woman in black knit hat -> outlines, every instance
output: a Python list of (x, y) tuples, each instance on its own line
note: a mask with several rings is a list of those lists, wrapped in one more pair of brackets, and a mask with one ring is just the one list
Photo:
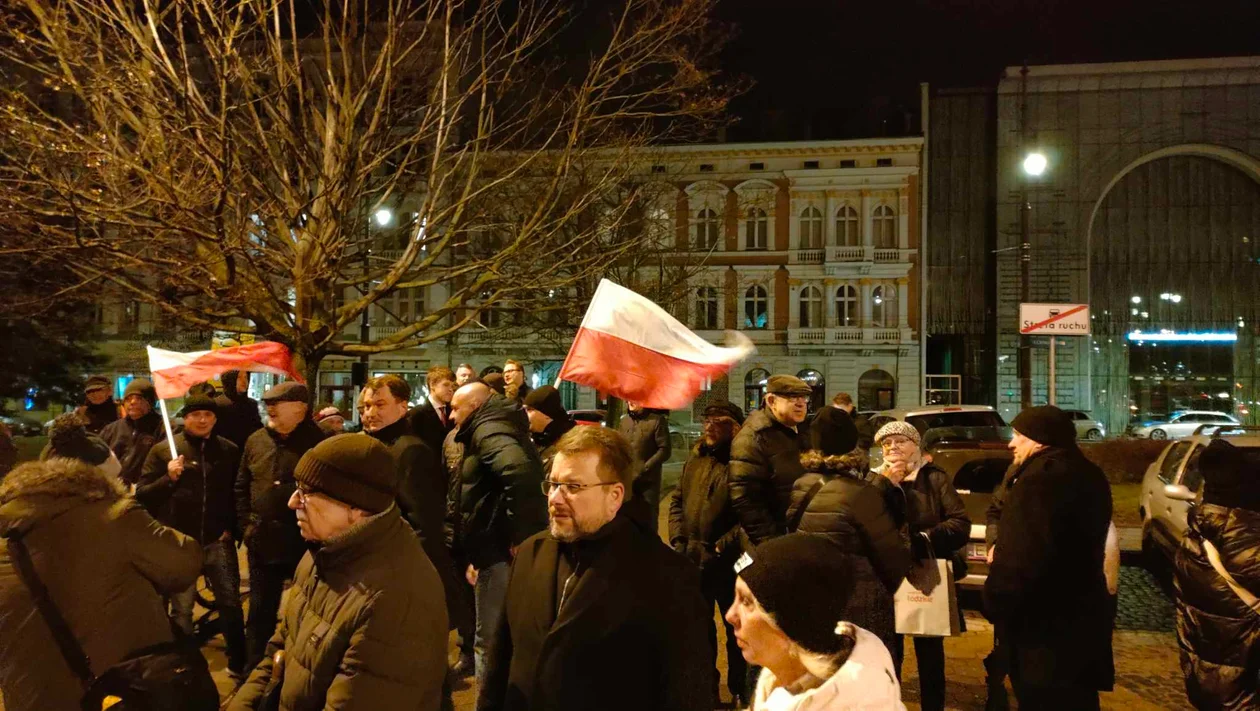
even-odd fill
[(746, 661), (763, 667), (749, 711), (825, 711), (856, 708), (905, 711), (891, 656), (882, 641), (870, 632), (845, 620), (845, 608), (853, 589), (852, 559), (825, 538), (804, 534), (791, 534), (769, 540), (739, 559), (734, 603), (726, 615)]

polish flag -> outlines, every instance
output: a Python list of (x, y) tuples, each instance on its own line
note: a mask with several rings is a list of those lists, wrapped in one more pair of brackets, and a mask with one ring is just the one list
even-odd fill
[(183, 396), (192, 385), (212, 379), (229, 370), (238, 370), (269, 373), (286, 376), (303, 383), (303, 379), (292, 367), (292, 361), (289, 349), (281, 343), (267, 341), (242, 346), (213, 350), (185, 353), (165, 350), (147, 346), (152, 377), (158, 398), (163, 400)]
[(719, 378), (755, 350), (750, 340), (737, 332), (728, 332), (736, 341), (732, 347), (715, 346), (694, 333), (659, 306), (638, 294), (605, 279), (599, 284), (560, 372), (559, 378), (591, 387), (608, 394), (655, 409), (677, 409), (686, 407), (699, 395), (707, 380)]

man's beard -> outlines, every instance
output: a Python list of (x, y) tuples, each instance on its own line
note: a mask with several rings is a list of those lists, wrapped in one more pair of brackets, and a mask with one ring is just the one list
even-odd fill
[(581, 519), (570, 513), (567, 519), (568, 525), (562, 530), (558, 528), (555, 516), (549, 517), (549, 531), (553, 538), (563, 542), (569, 543), (584, 539), (599, 531), (607, 522)]

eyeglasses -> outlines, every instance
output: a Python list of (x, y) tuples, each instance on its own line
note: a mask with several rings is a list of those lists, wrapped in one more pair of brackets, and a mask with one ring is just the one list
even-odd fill
[(295, 491), (300, 505), (305, 506), (309, 498), (318, 494), (322, 494), (322, 492), (317, 489), (307, 487), (299, 485)]
[(548, 496), (558, 488), (567, 499), (573, 497), (588, 489), (615, 485), (621, 482), (604, 482), (593, 484), (579, 484), (549, 480), (545, 480), (541, 482), (541, 487), (544, 494)]
[(797, 396), (783, 395), (771, 393), (777, 398), (789, 401), (795, 404), (806, 404), (810, 399), (810, 395), (801, 395)]
[(895, 439), (887, 438), (880, 442), (880, 448), (886, 450), (896, 446), (912, 444), (912, 440), (908, 438), (899, 438)]

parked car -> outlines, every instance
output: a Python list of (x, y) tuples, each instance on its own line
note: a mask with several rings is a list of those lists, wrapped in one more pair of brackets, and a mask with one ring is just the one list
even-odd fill
[(662, 498), (676, 487), (680, 479), (683, 467), (692, 449), (702, 434), (702, 429), (700, 425), (677, 425), (672, 422), (669, 426), (671, 445), (671, 457), (662, 465)]
[(607, 415), (605, 410), (596, 409), (594, 410), (571, 410), (567, 413), (580, 425), (603, 425)]
[(1106, 431), (1103, 425), (1091, 417), (1087, 412), (1076, 410), (1066, 410), (1065, 412), (1071, 417), (1075, 426), (1078, 440), (1089, 441), (1098, 441), (1104, 439), (1106, 435)]
[[(1007, 428), (1007, 424), (996, 410), (990, 406), (968, 405), (948, 405), (886, 410), (866, 413), (874, 434), (890, 421), (904, 421), (915, 426), (921, 435), (931, 429), (945, 427), (984, 427)], [(870, 454), (872, 467), (882, 463), (882, 452), (879, 447), (872, 447)]]
[(13, 436), (40, 436), (43, 432), (43, 428), (40, 422), (30, 418), (17, 415), (2, 415), (0, 419), (9, 429)]
[(1213, 439), (1225, 437), (1236, 447), (1251, 449), (1260, 448), (1260, 427), (1200, 425), (1191, 436), (1169, 443), (1154, 462), (1149, 465), (1143, 479), (1139, 500), (1139, 511), (1142, 521), (1142, 548), (1149, 561), (1156, 563), (1171, 561), (1186, 531), (1189, 511), (1202, 494), (1203, 475), (1198, 466), (1199, 457)]
[(1199, 426), (1204, 424), (1223, 425), (1239, 425), (1240, 421), (1230, 415), (1215, 411), (1184, 410), (1171, 413), (1166, 420), (1152, 418), (1138, 423), (1131, 428), (1131, 434), (1136, 437), (1158, 440), (1175, 439), (1192, 435)]

